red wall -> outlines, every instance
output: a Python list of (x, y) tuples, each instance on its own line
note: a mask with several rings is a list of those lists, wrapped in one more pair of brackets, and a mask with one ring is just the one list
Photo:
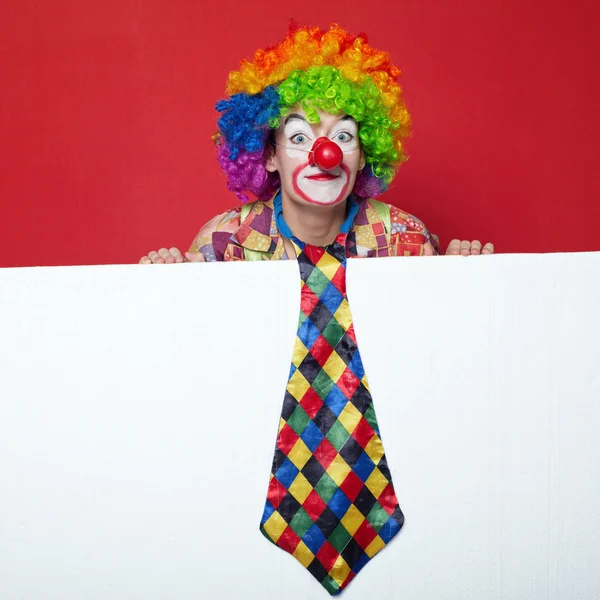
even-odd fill
[(227, 73), (246, 55), (284, 36), (290, 16), (300, 23), (326, 25), (335, 20), (351, 30), (368, 32), (372, 45), (387, 49), (404, 71), (402, 80), (414, 123), (409, 160), (384, 198), (418, 216), (447, 243), (452, 237), (492, 240), (500, 252), (600, 251), (599, 92), (600, 37), (597, 32), (598, 10), (592, 1), (576, 0), (567, 4), (553, 0), (368, 0), (311, 0), (289, 5), (262, 0), (55, 0), (43, 3), (30, 0), (3, 0), (0, 24), (0, 241), (0, 266), (136, 262), (145, 252), (167, 244), (187, 248), (200, 226), (211, 216), (237, 203), (217, 166), (210, 137), (215, 128), (214, 103), (222, 94)]

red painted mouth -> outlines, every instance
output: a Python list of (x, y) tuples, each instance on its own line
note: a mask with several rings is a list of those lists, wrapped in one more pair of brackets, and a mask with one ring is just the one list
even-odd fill
[(314, 175), (308, 176), (305, 178), (308, 179), (318, 181), (329, 181), (335, 179), (336, 179), (340, 176), (330, 173), (319, 173)]
[[(299, 180), (307, 167), (309, 166), (307, 162), (299, 165), (294, 170), (292, 176), (292, 184), (294, 192), (305, 201), (314, 205), (323, 206), (330, 206), (338, 203), (346, 199), (348, 195), (350, 184), (350, 172), (348, 167), (343, 162), (341, 166), (342, 173), (337, 176), (332, 173), (317, 172), (309, 177), (324, 176), (331, 178), (340, 178), (344, 179), (342, 188), (336, 197), (327, 202), (315, 198), (308, 195), (299, 187)], [(316, 192), (326, 190), (328, 188), (317, 188)]]

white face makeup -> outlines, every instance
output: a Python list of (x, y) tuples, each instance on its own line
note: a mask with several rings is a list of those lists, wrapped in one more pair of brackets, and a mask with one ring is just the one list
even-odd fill
[[(361, 157), (357, 123), (351, 118), (343, 114), (333, 115), (324, 111), (318, 111), (320, 122), (311, 125), (307, 122), (304, 111), (297, 106), (288, 116), (283, 125), (275, 132), (276, 151), (267, 164), (267, 170), (279, 172), (283, 193), (291, 199), (316, 205), (331, 206), (345, 201), (353, 187)], [(326, 137), (335, 142), (343, 151), (343, 163), (333, 171), (324, 171), (309, 161), (309, 153), (314, 143), (320, 137)]]

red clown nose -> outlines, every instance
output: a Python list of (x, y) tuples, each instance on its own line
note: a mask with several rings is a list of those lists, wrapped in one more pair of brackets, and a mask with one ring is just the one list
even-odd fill
[(319, 137), (314, 143), (309, 155), (309, 165), (315, 165), (323, 171), (331, 171), (340, 166), (343, 160), (343, 152), (337, 144), (326, 137)]

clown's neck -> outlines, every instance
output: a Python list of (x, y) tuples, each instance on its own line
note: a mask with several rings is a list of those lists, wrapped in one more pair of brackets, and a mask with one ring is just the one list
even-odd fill
[(331, 244), (339, 233), (340, 229), (346, 218), (346, 202), (342, 202), (333, 206), (316, 206), (296, 202), (286, 197), (286, 194), (282, 194), (282, 207), (284, 219), (294, 236), (305, 243), (317, 246), (325, 246)]

